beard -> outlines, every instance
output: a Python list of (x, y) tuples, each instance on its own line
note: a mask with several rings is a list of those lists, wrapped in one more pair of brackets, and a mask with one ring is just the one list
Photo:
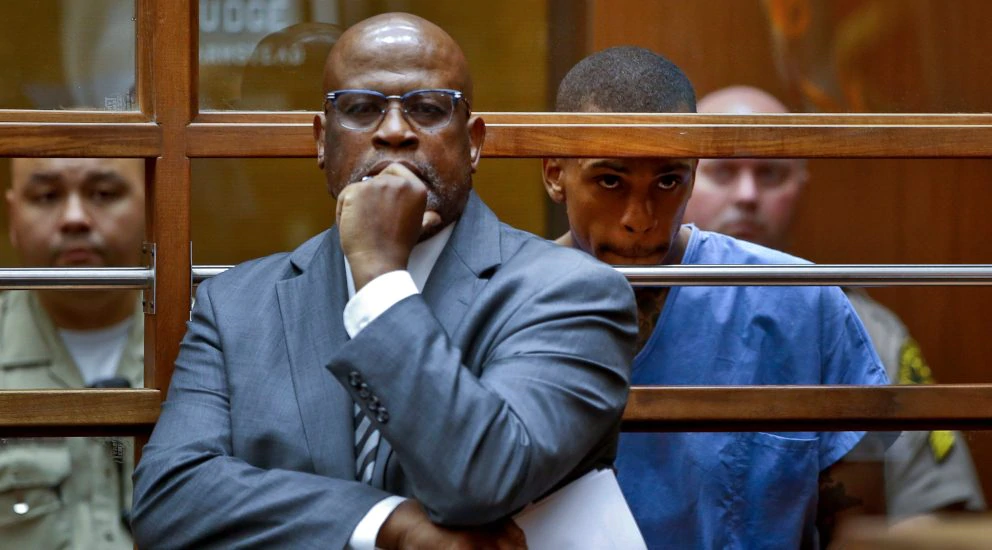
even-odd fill
[[(427, 230), (420, 236), (420, 241), (426, 240), (436, 234), (459, 217), (467, 200), (471, 184), (471, 168), (467, 165), (465, 170), (457, 176), (457, 182), (453, 181), (448, 183), (431, 163), (418, 160), (402, 159), (403, 163), (413, 167), (413, 172), (420, 178), (427, 188), (427, 201), (425, 210), (435, 211), (441, 218), (442, 223)], [(369, 175), (376, 165), (386, 159), (374, 158), (365, 162), (353, 169), (348, 179), (348, 184), (359, 183), (364, 178)]]

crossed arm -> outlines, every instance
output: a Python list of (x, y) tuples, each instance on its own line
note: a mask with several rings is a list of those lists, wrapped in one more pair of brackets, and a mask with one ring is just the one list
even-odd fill
[[(329, 368), (336, 377), (358, 368), (392, 412), (390, 422), (377, 426), (390, 442), (408, 480), (412, 497), (421, 503), (434, 522), (451, 525), (483, 525), (499, 520), (547, 491), (573, 469), (617, 421), (625, 401), (634, 312), (629, 289), (608, 280), (578, 280), (591, 274), (577, 269), (529, 296), (504, 319), (474, 366), (467, 363), (419, 295), (395, 305), (331, 358)], [(180, 352), (167, 402), (136, 474), (134, 529), (138, 545), (157, 548), (263, 547), (344, 548), (355, 526), (370, 508), (389, 494), (350, 479), (335, 479), (306, 472), (253, 466), (233, 453), (230, 371), (239, 367), (227, 362), (209, 283), (200, 287), (194, 315)], [(580, 297), (566, 295), (584, 287), (589, 290)], [(397, 337), (411, 330), (411, 322), (416, 323), (413, 337)], [(495, 322), (490, 316), (481, 315), (475, 322)]]

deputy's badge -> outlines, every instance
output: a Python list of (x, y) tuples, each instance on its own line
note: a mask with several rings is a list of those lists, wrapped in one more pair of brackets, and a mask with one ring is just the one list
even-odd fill
[(943, 462), (954, 447), (956, 438), (954, 432), (945, 430), (936, 430), (930, 432), (928, 439), (930, 448), (937, 463)]
[(918, 343), (913, 338), (907, 338), (903, 344), (900, 351), (899, 376), (898, 384), (931, 384), (934, 382), (931, 370), (923, 357)]

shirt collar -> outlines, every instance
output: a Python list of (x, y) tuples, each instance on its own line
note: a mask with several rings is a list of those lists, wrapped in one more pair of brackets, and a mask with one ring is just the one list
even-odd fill
[[(422, 292), (428, 278), (436, 262), (448, 241), (457, 222), (448, 225), (437, 234), (425, 241), (419, 243), (412, 249), (407, 268), (418, 290)], [(353, 278), (347, 258), (344, 259), (349, 299), (354, 296), (355, 290)]]

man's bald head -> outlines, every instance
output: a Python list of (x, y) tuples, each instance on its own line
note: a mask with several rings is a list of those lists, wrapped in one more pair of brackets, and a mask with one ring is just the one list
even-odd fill
[(387, 13), (361, 21), (344, 32), (332, 49), (325, 65), (323, 85), (325, 92), (341, 88), (341, 84), (354, 74), (366, 71), (373, 68), (387, 78), (390, 72), (401, 73), (446, 70), (451, 82), (451, 88), (459, 90), (471, 101), (472, 95), (472, 83), (467, 61), (461, 49), (451, 36), (435, 24), (415, 15), (403, 13)]
[(702, 98), (698, 104), (698, 112), (705, 113), (746, 114), (763, 113), (788, 113), (789, 111), (785, 105), (772, 95), (760, 89), (748, 86), (731, 86), (713, 92)]
[[(808, 176), (805, 159), (702, 159), (699, 163), (694, 191), (687, 205), (685, 219), (705, 230), (717, 231), (774, 248), (783, 249), (787, 247), (792, 223), (801, 193)], [(775, 97), (760, 89), (747, 86), (733, 86), (710, 93), (700, 100), (698, 107), (700, 113), (750, 114), (763, 113), (787, 113), (788, 109)]]

